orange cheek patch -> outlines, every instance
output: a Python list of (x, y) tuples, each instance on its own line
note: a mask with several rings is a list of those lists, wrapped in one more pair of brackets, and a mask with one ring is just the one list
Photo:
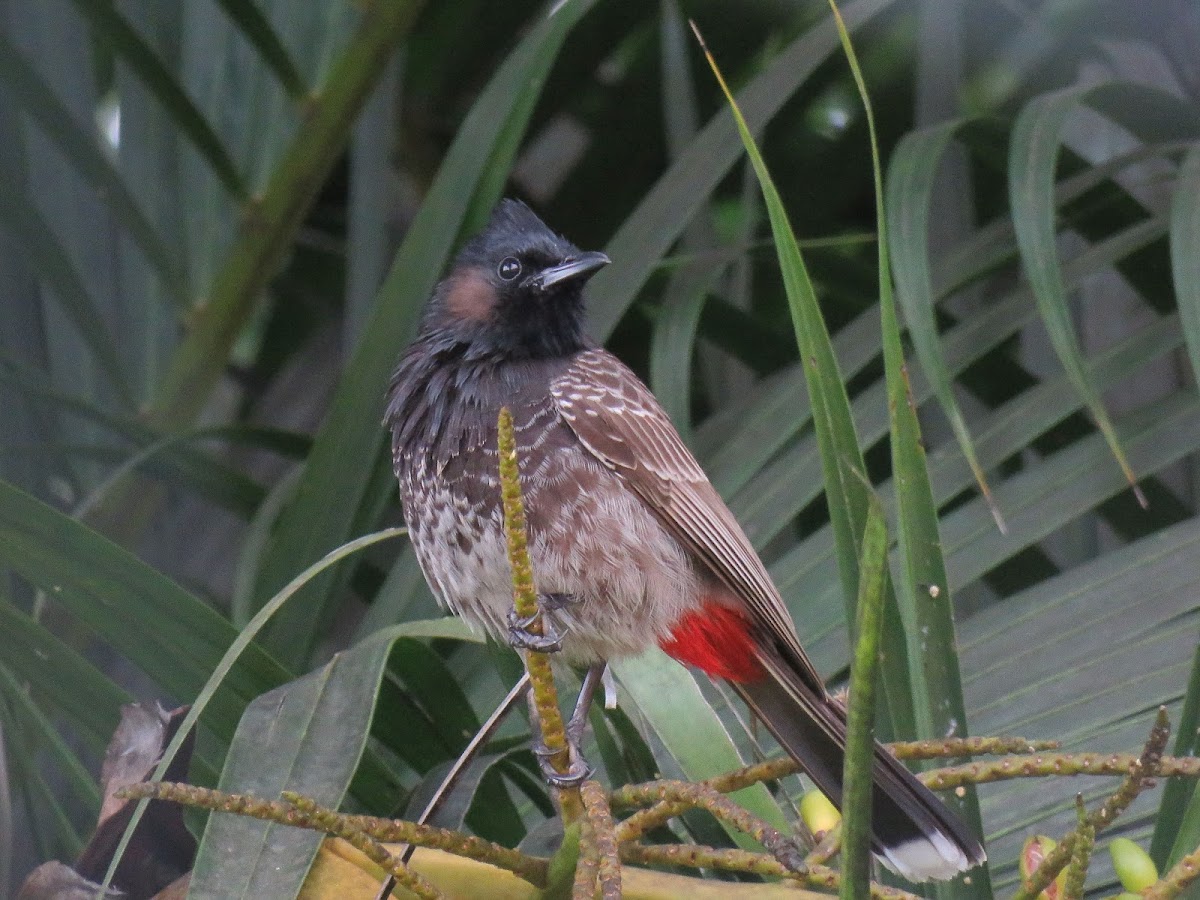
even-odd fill
[(456, 319), (468, 321), (483, 321), (489, 318), (497, 303), (497, 296), (494, 289), (481, 272), (473, 269), (453, 277), (450, 281), (445, 300), (446, 308)]
[(755, 652), (755, 643), (745, 616), (736, 609), (709, 601), (683, 615), (675, 625), (669, 637), (660, 642), (660, 647), (670, 656), (686, 664), (694, 666), (712, 676), (736, 682), (754, 681), (762, 676), (763, 670)]

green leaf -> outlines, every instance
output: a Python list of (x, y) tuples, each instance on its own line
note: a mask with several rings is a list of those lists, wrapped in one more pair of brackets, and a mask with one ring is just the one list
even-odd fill
[(236, 627), (243, 628), (252, 619), (258, 607), (254, 599), (255, 581), (263, 550), (282, 510), (293, 497), (302, 469), (296, 467), (279, 479), (266, 495), (253, 514), (242, 540), (234, 576), (234, 582), (229, 611), (231, 620)]
[(1022, 109), (1014, 125), (1009, 160), (1009, 194), (1012, 217), (1024, 269), (1056, 353), (1075, 384), (1142, 506), (1147, 504), (1099, 396), (1086, 374), (1082, 352), (1076, 339), (1056, 247), (1054, 182), (1062, 130), (1069, 115), (1085, 100), (1119, 122), (1136, 120), (1135, 133), (1170, 139), (1195, 135), (1197, 126), (1193, 110), (1163, 91), (1133, 85), (1105, 84), (1097, 86), (1077, 86), (1037, 96)]
[[(785, 597), (803, 598), (803, 615), (796, 615), (804, 630), (807, 648), (823, 671), (845, 666), (844, 612), (836, 586), (835, 550), (832, 535), (826, 531), (797, 544), (771, 566), (772, 576)], [(756, 477), (730, 504), (759, 547), (775, 537), (783, 526), (817, 495), (820, 469), (815, 439), (807, 438)], [(1079, 407), (1078, 395), (1065, 375), (1025, 392), (981, 423), (979, 445), (985, 466), (994, 466), (1023, 449)], [(1033, 320), (1034, 306), (1025, 287), (994, 299), (987, 309), (946, 334), (946, 352), (951, 371), (958, 371)], [(1177, 327), (1165, 320), (1099, 358), (1097, 373), (1112, 385), (1178, 343)], [(1162, 231), (1154, 221), (1138, 224), (1090, 250), (1067, 266), (1068, 280), (1133, 251)], [(970, 487), (972, 476), (953, 447), (937, 450), (930, 467), (936, 501), (942, 505)], [(869, 445), (886, 434), (889, 416), (884, 386), (876, 383), (855, 399), (856, 418)], [(913, 389), (918, 404), (932, 395), (927, 385), (917, 378)], [(829, 647), (833, 660), (814, 638), (830, 635), (832, 630), (839, 630)], [(994, 522), (980, 522), (981, 536), (994, 538)], [(886, 505), (888, 491), (880, 490)]]
[[(737, 129), (727, 116), (717, 113), (646, 194), (604, 248), (613, 262), (591, 280), (590, 333), (602, 341), (608, 338), (662, 258), (744, 151)], [(775, 115), (838, 46), (837, 32), (832, 19), (824, 19), (797, 37), (738, 93), (737, 102), (752, 134), (758, 131)], [(866, 23), (891, 6), (894, 0), (858, 0), (846, 6), (843, 16), (851, 29)]]
[[(779, 457), (780, 451), (811, 425), (812, 415), (801, 366), (797, 364), (769, 379), (752, 395), (736, 405), (737, 430), (723, 439), (706, 458), (706, 470), (724, 497), (732, 499), (746, 492), (747, 485)], [(881, 340), (879, 316), (872, 310), (859, 316), (841, 330), (833, 339), (841, 370), (846, 378), (856, 378), (871, 363), (877, 359)], [(698, 429), (697, 441), (707, 444), (720, 420), (714, 417)]]
[[(870, 139), (877, 222), (880, 229), (878, 263), (883, 342), (891, 440), (892, 475), (902, 576), (897, 597), (907, 640), (910, 683), (918, 736), (929, 738), (970, 734), (963, 698), (952, 604), (926, 456), (905, 360), (893, 294), (882, 174), (872, 105), (850, 38), (842, 23), (834, 0), (830, 0), (843, 45), (866, 112)], [(992, 897), (986, 869), (950, 886), (936, 888), (941, 895)], [(973, 790), (951, 800), (977, 833), (983, 831), (977, 799)], [(860, 758), (859, 778), (867, 781), (859, 801), (869, 810), (871, 760)], [(855, 836), (862, 842), (859, 881), (866, 881), (869, 829)], [(861, 632), (854, 662), (862, 665), (864, 649)], [(864, 725), (869, 734), (874, 708), (867, 703), (868, 718)], [(864, 620), (863, 595), (860, 587), (859, 619)], [(863, 567), (867, 572), (865, 540), (864, 536)], [(984, 499), (992, 506), (985, 484)], [(847, 756), (846, 770), (849, 778), (850, 760)]]
[[(39, 813), (32, 817), (32, 839), (40, 856), (48, 859), (63, 858), (76, 858), (84, 848), (84, 837), (65, 809), (56, 790), (52, 787), (34, 765), (36, 757), (34, 746), (19, 728), (6, 731), (6, 741), (11, 740), (11, 747), (15, 749), (6, 758), (16, 776), (15, 781), (22, 791), (26, 809)], [(9, 708), (5, 693), (0, 693), (0, 718), (7, 723), (16, 723), (17, 717)]]
[(217, 0), (221, 8), (258, 52), (261, 58), (274, 73), (292, 100), (298, 102), (304, 101), (307, 93), (307, 86), (276, 31), (255, 2), (245, 2), (241, 0)]
[[(293, 454), (307, 443), (303, 439), (289, 433), (274, 429), (264, 429), (238, 425), (218, 425), (188, 430), (160, 439), (142, 448), (117, 467), (80, 502), (73, 511), (74, 517), (82, 519), (99, 506), (103, 499), (131, 475), (189, 444), (216, 439), (252, 445), (271, 446)], [(214, 471), (209, 473), (217, 484), (244, 493), (260, 494), (262, 489), (252, 480), (231, 469), (219, 469), (219, 464), (211, 460)], [(196, 460), (197, 467), (211, 461), (197, 454), (174, 453), (175, 456)]]
[(727, 98), (745, 147), (760, 182), (769, 215), (805, 375), (821, 456), (826, 490), (837, 543), (842, 587), (847, 599), (848, 618), (852, 616), (857, 590), (858, 547), (865, 519), (869, 488), (862, 480), (866, 468), (862, 458), (845, 388), (813, 287), (779, 195), (745, 121), (714, 60), (706, 51), (709, 62)]
[(16, 677), (5, 665), (0, 664), (0, 692), (7, 696), (9, 705), (15, 714), (12, 724), (23, 731), (27, 740), (54, 761), (58, 772), (63, 778), (62, 783), (76, 800), (82, 803), (89, 819), (97, 819), (100, 811), (101, 795), (95, 779), (73, 749), (69, 746)]
[(701, 315), (709, 293), (723, 269), (708, 263), (699, 263), (674, 273), (668, 285), (651, 338), (649, 380), (653, 391), (686, 441), (690, 443), (690, 434), (693, 351)]
[[(248, 625), (238, 633), (216, 664), (192, 703), (188, 712), (152, 774), (148, 780), (157, 781), (162, 779), (192, 730), (207, 710), (210, 702), (221, 696), (222, 690), (244, 664), (263, 652), (252, 642), (272, 616), (315, 575), (349, 555), (371, 545), (403, 534), (405, 530), (393, 528), (363, 536), (336, 549), (298, 575), (262, 608)], [(143, 814), (148, 801), (142, 800), (138, 804), (123, 833), (103, 882), (105, 886), (110, 884), (120, 863), (126, 848)]]
[(80, 339), (91, 352), (97, 366), (104, 374), (122, 404), (128, 409), (134, 406), (130, 376), (123, 358), (89, 288), (50, 224), (25, 194), (23, 189), (12, 182), (9, 175), (0, 172), (0, 219), (25, 248), (30, 266), (52, 292), (66, 316), (75, 327)]
[(1200, 147), (1193, 147), (1185, 156), (1180, 166), (1178, 180), (1174, 191), (1170, 216), (1170, 239), (1172, 272), (1182, 327), (1185, 337), (1194, 380), (1200, 378)]
[[(437, 614), (437, 603), (430, 591), (410, 542), (401, 550), (356, 631), (356, 639), (363, 639), (380, 629), (400, 622)], [(438, 621), (461, 622), (456, 617)]]
[(402, 652), (394, 655), (389, 671), (403, 683), (409, 698), (425, 710), (449, 747), (459, 749), (478, 731), (480, 724), (466, 695), (441, 656), (426, 645), (415, 640), (404, 640)]
[[(458, 633), (437, 623), (409, 623), (383, 631), (339, 654), (326, 666), (261, 696), (248, 707), (237, 729), (219, 785), (222, 790), (274, 798), (284, 789), (306, 795), (331, 808), (337, 808), (346, 797), (365, 750), (374, 720), (385, 713), (383, 691), (388, 671), (401, 662), (406, 669), (418, 663), (413, 652), (430, 652), (411, 638), (433, 634), (444, 637)], [(198, 851), (191, 889), (203, 896), (290, 897), (298, 893), (322, 837), (319, 833), (284, 827), (243, 817), (219, 814), (211, 816)]]
[[(239, 211), (247, 223), (206, 293), (206, 302), (195, 310), (190, 326), (157, 390), (149, 415), (150, 421), (175, 427), (192, 420), (201, 410), (209, 394), (222, 375), (236, 337), (288, 249), (324, 179), (348, 143), (352, 122), (397, 44), (410, 30), (422, 5), (420, 0), (398, 0), (373, 6), (332, 65), (324, 82), (312, 92), (304, 123), (273, 170), (264, 189)], [(77, 5), (105, 7), (87, 0), (76, 0)]]
[[(725, 727), (687, 670), (657, 649), (638, 656), (612, 661), (613, 672), (648, 725), (659, 737), (688, 780), (700, 780), (722, 774), (745, 764)], [(763, 785), (758, 784), (730, 795), (733, 799), (782, 831), (790, 828), (778, 805)], [(731, 836), (741, 847), (757, 847), (745, 835), (731, 831)]]
[[(821, 460), (826, 497), (836, 545), (839, 572), (848, 622), (854, 622), (858, 588), (858, 559), (870, 490), (865, 478), (866, 468), (856, 433), (846, 390), (813, 287), (780, 197), (746, 123), (713, 58), (705, 53), (731, 108), (744, 145), (760, 183), (772, 229), (803, 368)], [(885, 676), (891, 732), (902, 736), (915, 733), (911, 692), (906, 689), (908, 678), (904, 633), (894, 599), (885, 605)]]
[[(420, 309), (442, 271), (489, 167), (507, 171), (515, 145), (510, 135), (524, 130), (533, 104), (567, 33), (589, 7), (593, 0), (575, 0), (537, 24), (509, 56), (472, 107), (402, 245), (363, 334), (363, 340), (347, 366), (297, 488), (296, 499), (281, 518), (265, 550), (257, 582), (259, 597), (272, 593), (295, 570), (346, 538), (356, 511), (364, 501), (369, 477), (383, 458), (384, 433), (378, 424), (382, 416), (385, 386), (399, 349), (410, 339)], [(318, 579), (282, 617), (268, 635), (269, 645), (307, 651), (323, 631), (333, 607), (332, 578)], [(501, 185), (495, 184), (484, 206), (489, 207), (496, 201)], [(504, 147), (507, 155), (498, 156), (497, 147)]]
[[(794, 499), (781, 521), (790, 521), (815, 495), (800, 491), (784, 491), (752, 481), (773, 467), (781, 484), (804, 485), (816, 483), (808, 474), (786, 470), (780, 463), (779, 452), (812, 421), (806, 398), (793, 396), (802, 389), (802, 373), (794, 366), (753, 388), (750, 396), (706, 421), (697, 429), (696, 440), (702, 450), (707, 472), (744, 523), (751, 507)], [(1021, 290), (1001, 295), (987, 308), (942, 337), (946, 345), (935, 342), (952, 376), (960, 375), (968, 366), (1032, 321), (1034, 307), (1023, 299), (1013, 302)], [(985, 227), (952, 250), (941, 281), (958, 290), (1016, 253), (1010, 221), (1005, 217)], [(854, 381), (876, 359), (882, 340), (878, 315), (871, 309), (848, 323), (832, 339), (844, 376)], [(1105, 241), (1064, 266), (1064, 274), (1068, 287), (1099, 266), (1117, 264), (1158, 237), (1162, 230), (1149, 223), (1130, 227), (1118, 243)], [(1059, 203), (1069, 202), (1133, 162), (1147, 158), (1145, 150), (1065, 180), (1056, 193)], [(875, 385), (853, 403), (856, 411), (881, 400)], [(925, 403), (929, 395), (917, 372), (913, 387), (918, 405)], [(755, 520), (752, 535), (764, 541), (775, 532)], [(883, 433), (864, 428), (862, 435), (869, 446)], [(895, 233), (889, 230), (889, 243), (895, 250)], [(961, 355), (969, 344), (970, 356)]]
[[(1129, 751), (1141, 745), (1159, 703), (1177, 704), (1194, 657), (1200, 612), (1194, 587), (1200, 539), (1200, 524), (1194, 518), (1115, 551), (993, 605), (963, 622), (961, 649), (968, 708), (981, 733), (1017, 733), (1030, 738), (1051, 737), (1067, 741), (1067, 750)], [(984, 810), (993, 836), (988, 842), (999, 889), (1013, 878), (1002, 862), (1013, 858), (1029, 829), (1052, 833), (1070, 820), (1072, 802), (1081, 785), (1074, 779), (1034, 779), (994, 784), (984, 795)], [(1111, 793), (1111, 783), (1084, 787), (1090, 793)], [(1096, 439), (1097, 456), (1108, 452), (1103, 440)]]
[[(1167, 780), (1155, 825), (1149, 853), (1161, 870), (1165, 871), (1200, 845), (1200, 797), (1194, 779), (1174, 778)], [(1196, 754), (1200, 740), (1197, 733), (1200, 726), (1200, 644), (1198, 642), (1176, 731), (1176, 739), (1172, 752), (1174, 756), (1192, 756)]]
[[(962, 119), (907, 133), (893, 151), (888, 173), (886, 211), (887, 237), (895, 281), (895, 292), (903, 311), (915, 352), (960, 445), (982, 494), (991, 502), (990, 489), (976, 455), (974, 445), (957, 401), (938, 335), (928, 248), (929, 217), (938, 165), (949, 142), (964, 124)], [(995, 509), (997, 528), (1005, 529), (1001, 512)]]
[[(436, 814), (428, 823), (444, 828), (462, 830), (464, 822), (473, 806), (483, 806), (489, 792), (484, 784), (489, 775), (497, 775), (505, 769), (504, 763), (509, 759), (509, 753), (481, 753), (472, 759), (466, 768), (457, 773), (453, 792), (439, 804)], [(440, 786), (456, 761), (448, 760), (429, 771), (414, 789), (402, 818), (415, 821), (423, 812), (434, 793)], [(517, 817), (519, 834), (525, 830)], [(495, 811), (490, 809), (484, 809), (486, 815)], [(512, 808), (512, 802), (506, 798), (508, 807)]]
[[(334, 809), (342, 802), (366, 745), (376, 697), (397, 635), (387, 632), (338, 655), (327, 666), (259, 697), (246, 709), (233, 740), (219, 786), (222, 790), (274, 799), (285, 789), (302, 794)], [(291, 898), (298, 894), (324, 834), (234, 815), (212, 814), (198, 850), (189, 891), (195, 896)]]
[[(1022, 547), (1029, 546), (1128, 486), (1121, 475), (1104, 467), (1103, 447), (1107, 442), (1093, 434), (1008, 480), (996, 493), (1009, 513), (1010, 535), (999, 535), (991, 525), (989, 513), (984, 520), (976, 503), (971, 503), (943, 518), (943, 532), (948, 573), (952, 587), (978, 578)], [(1200, 440), (1200, 420), (1195, 399), (1184, 395), (1177, 395), (1126, 416), (1118, 426), (1131, 460), (1147, 472), (1157, 471), (1194, 451)]]
[[(836, 573), (832, 535), (827, 528), (792, 549), (771, 566), (771, 574), (785, 596), (804, 598), (803, 616), (799, 618), (810, 654), (821, 671), (835, 670), (845, 665), (845, 638), (840, 595), (833, 583)], [(982, 422), (979, 431), (979, 445), (985, 464), (994, 465), (1033, 444), (1041, 435), (1080, 407), (1081, 401), (1066, 374), (1024, 392)], [(1098, 357), (1091, 374), (1100, 388), (1107, 388), (1121, 383), (1153, 359), (1161, 358), (1178, 346), (1181, 339), (1176, 321), (1168, 318), (1155, 323)], [(931, 456), (934, 496), (943, 504), (970, 486), (973, 477), (954, 444), (939, 449)], [(971, 517), (976, 526), (975, 539), (996, 540), (998, 536), (984, 504), (972, 505)], [(993, 309), (995, 320), (989, 315), (978, 322), (982, 333), (991, 333), (1014, 318), (1014, 306), (1000, 301)], [(1048, 529), (1060, 528), (1079, 512), (1078, 507), (1059, 509), (1049, 502), (1044, 509)], [(884, 402), (879, 399), (867, 430), (868, 435), (882, 434), (888, 420)], [(1004, 559), (1037, 540), (1037, 536), (1009, 541)], [(951, 588), (955, 591), (983, 573), (977, 569), (970, 575), (951, 577)], [(954, 360), (963, 334), (952, 332), (948, 347)], [(962, 546), (964, 557), (969, 559), (975, 546), (969, 539)], [(996, 555), (980, 563), (984, 572), (999, 562)], [(758, 489), (768, 492), (779, 488), (764, 482)], [(1073, 473), (1082, 480), (1092, 473), (1081, 471)], [(1012, 495), (1020, 496), (1025, 492), (1018, 486)], [(947, 553), (956, 545), (946, 544)]]
[[(29, 398), (69, 419), (96, 425), (140, 449), (133, 455), (107, 443), (88, 443), (64, 449), (76, 457), (96, 459), (104, 463), (116, 462), (117, 466), (93, 492), (100, 491), (101, 497), (133, 469), (141, 469), (173, 485), (183, 483), (209, 500), (245, 518), (251, 517), (263, 502), (265, 491), (256, 481), (215, 455), (187, 445), (199, 440), (222, 440), (232, 445), (266, 450), (288, 458), (302, 458), (310, 444), (307, 436), (275, 428), (249, 425), (221, 425), (187, 431), (175, 437), (164, 437), (162, 433), (145, 425), (139, 418), (114, 415), (82, 398), (66, 394), (47, 386), (43, 375), (16, 361), (0, 358), (0, 382), (11, 385)], [(44, 455), (50, 448), (41, 446), (18, 448), (0, 444), (0, 450)], [(88, 507), (97, 505), (84, 500)]]
[[(683, 235), (680, 250), (691, 260), (672, 270), (656, 313), (650, 340), (649, 384), (687, 444), (691, 443), (691, 406), (693, 386), (693, 356), (700, 319), (708, 294), (725, 268), (725, 263), (705, 254), (715, 248), (702, 214), (694, 220)], [(662, 3), (660, 29), (660, 55), (663, 78), (662, 114), (668, 151), (672, 159), (679, 158), (698, 130), (698, 111), (688, 51), (687, 27), (676, 1)]]
[(348, 357), (360, 340), (395, 247), (395, 239), (390, 232), (389, 225), (396, 199), (378, 187), (392, 177), (392, 153), (394, 139), (400, 128), (400, 113), (396, 100), (404, 83), (401, 69), (406, 57), (403, 50), (389, 63), (358, 118), (347, 154), (349, 167), (352, 174), (347, 202), (345, 304), (342, 347)]
[(855, 900), (869, 894), (872, 838), (871, 813), (875, 763), (874, 725), (884, 609), (888, 547), (887, 527), (879, 499), (871, 493), (862, 543), (857, 618), (857, 640), (851, 666), (842, 801), (842, 880), (840, 895), (844, 900)]
[[(974, 501), (944, 517), (942, 531), (951, 591), (973, 582), (1004, 561), (1067, 524), (1121, 490), (1125, 484), (1119, 472), (1103, 465), (1105, 443), (1099, 435), (1092, 435), (1035, 464), (997, 488), (997, 496), (1006, 496), (1019, 516), (1010, 519), (1009, 535), (998, 534), (983, 501)], [(828, 670), (845, 664), (845, 642), (836, 590), (829, 585), (835, 570), (831, 536), (827, 533), (808, 540), (771, 567), (772, 576), (783, 592), (805, 598), (807, 646), (818, 667)], [(1079, 406), (1078, 394), (1066, 376), (1026, 393), (999, 412), (979, 433), (985, 460), (996, 441), (995, 454), (1000, 458), (1030, 443), (1030, 436)], [(1188, 417), (1194, 401), (1179, 396), (1134, 416), (1121, 427), (1131, 427), (1137, 453), (1150, 471), (1173, 463), (1200, 435)], [(1115, 351), (1106, 361), (1103, 382), (1115, 383), (1144, 364), (1147, 348), (1161, 356), (1179, 343), (1178, 331), (1171, 321), (1160, 322)], [(938, 496), (951, 497), (971, 481), (969, 471), (960, 463), (953, 474), (937, 456), (931, 469), (948, 474), (947, 482), (937, 485)]]
[[(197, 695), (228, 648), (235, 642), (236, 632), (221, 615), (170, 580), (106, 538), (0, 480), (0, 561), (37, 587), (151, 677), (167, 693), (183, 700)], [(204, 722), (220, 736), (231, 737), (243, 707), (250, 699), (285, 680), (287, 671), (256, 645), (250, 646), (223, 683)]]
[(5, 646), (5, 665), (36, 693), (36, 700), (67, 720), (96, 754), (102, 754), (119, 722), (121, 706), (131, 701), (132, 697), (76, 651), (62, 642), (45, 627), (16, 608), (7, 597), (0, 600), (0, 631), (8, 637)]

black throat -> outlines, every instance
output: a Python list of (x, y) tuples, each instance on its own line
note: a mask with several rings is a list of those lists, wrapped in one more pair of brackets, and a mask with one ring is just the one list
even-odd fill
[(444, 460), (469, 449), (494, 443), (497, 418), (502, 407), (516, 408), (553, 402), (549, 394), (552, 381), (568, 368), (576, 352), (543, 356), (502, 354), (480, 354), (477, 345), (459, 343), (435, 334), (422, 336), (406, 351), (390, 383), (385, 424), (391, 429), (394, 458), (425, 452)]

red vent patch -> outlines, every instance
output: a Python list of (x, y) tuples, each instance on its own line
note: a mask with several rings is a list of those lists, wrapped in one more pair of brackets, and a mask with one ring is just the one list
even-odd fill
[(660, 641), (660, 646), (669, 656), (686, 664), (694, 666), (712, 676), (736, 682), (754, 681), (762, 676), (762, 667), (755, 653), (755, 644), (745, 615), (734, 608), (708, 600), (699, 607), (684, 614), (676, 624), (668, 638)]

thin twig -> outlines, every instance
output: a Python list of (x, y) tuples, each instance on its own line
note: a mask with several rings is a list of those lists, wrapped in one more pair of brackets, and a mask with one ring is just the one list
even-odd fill
[[(1010, 757), (995, 764), (974, 764), (933, 770), (920, 776), (935, 789), (952, 788), (981, 781), (1050, 774), (1124, 774), (1134, 759), (1134, 755), (1061, 754), (1053, 756), (1045, 755)], [(988, 754), (1025, 752), (1037, 754), (1058, 748), (1059, 741), (1031, 741), (1017, 737), (973, 737), (898, 743), (885, 746), (899, 758), (906, 760), (949, 758)], [(787, 756), (751, 764), (701, 782), (723, 794), (732, 793), (757, 783), (771, 781), (798, 773), (801, 768)], [(633, 840), (687, 810), (684, 804), (664, 802), (636, 813), (623, 822), (623, 840)], [(1173, 767), (1170, 774), (1200, 775), (1200, 759), (1164, 759), (1164, 766)], [(1081, 766), (1079, 772), (1058, 772), (1056, 767)]]
[[(938, 791), (953, 789), (964, 785), (988, 783), (1019, 778), (1065, 776), (1115, 776), (1127, 774), (1140, 757), (1126, 753), (1103, 754), (1099, 753), (1067, 753), (1063, 754), (1037, 754), (1026, 756), (1012, 756), (985, 763), (974, 763), (932, 770), (917, 776), (930, 788)], [(1153, 777), (1200, 777), (1200, 757), (1164, 757), (1158, 761), (1156, 769), (1149, 774)]]
[(586, 814), (583, 821), (590, 826), (590, 836), (594, 846), (597, 863), (597, 875), (593, 882), (598, 883), (603, 900), (620, 900), (622, 894), (620, 861), (614, 823), (608, 801), (603, 789), (596, 781), (587, 781), (582, 785), (581, 794)]
[(839, 822), (824, 835), (820, 842), (805, 858), (805, 865), (814, 866), (822, 865), (827, 862), (841, 850), (841, 823)]
[[(1149, 784), (1149, 779), (1159, 774), (1163, 751), (1169, 738), (1170, 728), (1165, 707), (1160, 707), (1156, 719), (1141, 755), (1133, 759), (1120, 786), (1088, 819), (1094, 834), (1110, 826), (1116, 818)], [(1065, 836), (1014, 894), (1013, 900), (1033, 900), (1054, 880), (1071, 859), (1079, 836), (1077, 828)]]
[[(841, 883), (840, 873), (833, 869), (817, 866), (809, 867), (800, 872), (792, 871), (770, 856), (737, 849), (717, 849), (690, 844), (653, 845), (621, 844), (620, 851), (622, 861), (643, 865), (670, 865), (741, 872), (763, 876), (788, 878), (804, 886), (816, 889), (837, 891)], [(917, 895), (872, 883), (869, 896), (875, 900), (919, 900)]]
[(1053, 740), (1029, 740), (1018, 737), (972, 737), (890, 743), (885, 747), (900, 760), (927, 760), (931, 759), (1004, 754), (1030, 754), (1042, 751), (1053, 751), (1061, 748), (1061, 742)]
[(1077, 816), (1078, 820), (1076, 845), (1067, 868), (1063, 886), (1063, 900), (1082, 900), (1087, 873), (1095, 843), (1096, 829), (1089, 817), (1081, 794), (1076, 794)]
[(321, 807), (313, 800), (293, 792), (282, 792), (283, 800), (308, 817), (315, 827), (331, 835), (344, 839), (387, 872), (389, 878), (424, 900), (444, 900), (444, 894), (425, 878), (412, 870), (381, 845), (379, 841), (352, 825), (347, 818), (334, 811)]
[[(338, 814), (349, 826), (383, 843), (405, 843), (441, 850), (489, 864), (509, 871), (540, 888), (546, 885), (547, 861), (478, 837), (451, 830), (403, 821), (367, 816)], [(145, 782), (122, 789), (117, 796), (132, 799), (158, 799), (210, 810), (242, 815), (295, 827), (323, 830), (314, 824), (311, 817), (285, 802), (223, 792), (191, 785), (168, 782)]]
[[(610, 797), (610, 803), (615, 807), (631, 806), (646, 803), (666, 801), (684, 804), (684, 808), (692, 807), (704, 809), (723, 822), (749, 835), (769, 851), (786, 868), (793, 871), (803, 871), (804, 865), (800, 848), (792, 839), (728, 799), (706, 784), (669, 780), (661, 780), (647, 784), (627, 786), (614, 791)], [(621, 823), (616, 830), (617, 841), (630, 841), (629, 832), (624, 826), (628, 823)]]
[(1183, 857), (1155, 884), (1143, 893), (1144, 900), (1173, 900), (1178, 896), (1200, 876), (1200, 847), (1193, 852)]

